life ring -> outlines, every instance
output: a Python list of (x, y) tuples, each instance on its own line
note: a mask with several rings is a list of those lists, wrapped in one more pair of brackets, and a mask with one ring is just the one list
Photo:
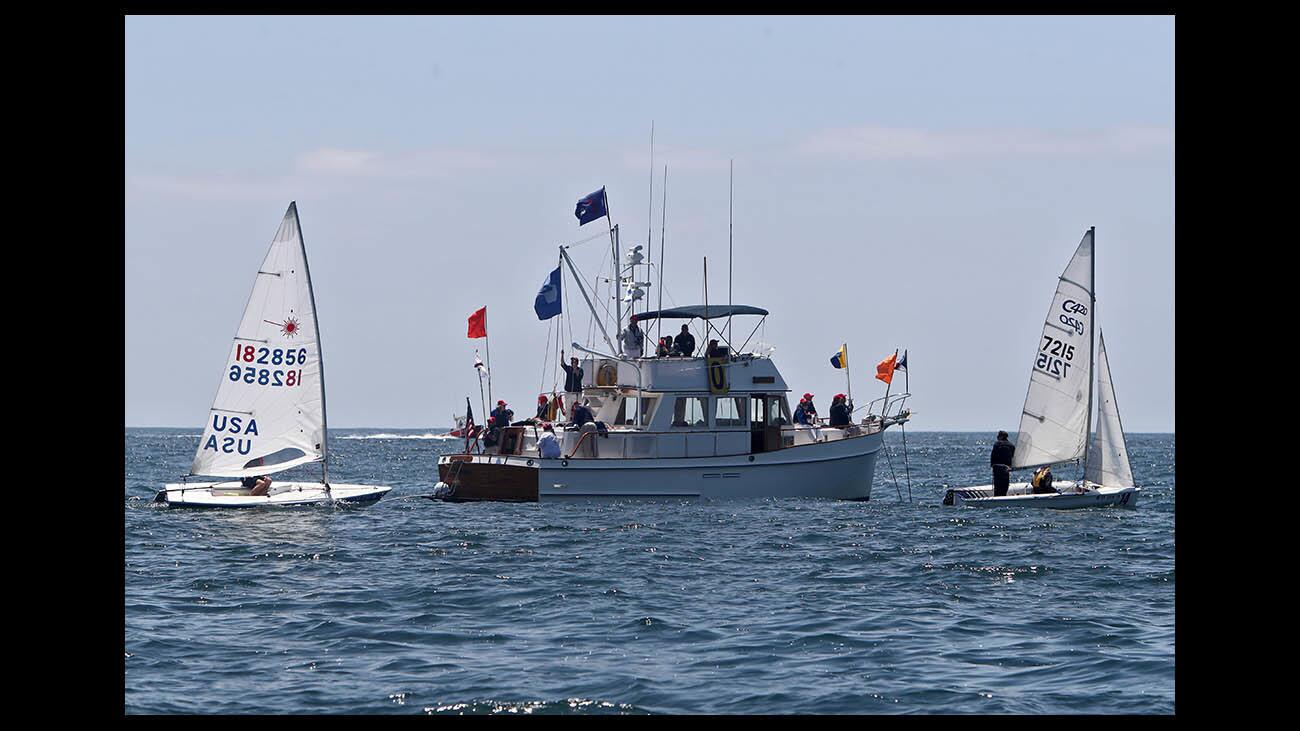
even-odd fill
[(610, 360), (603, 360), (599, 365), (596, 376), (596, 385), (602, 387), (611, 387), (617, 385), (618, 373), (616, 364)]

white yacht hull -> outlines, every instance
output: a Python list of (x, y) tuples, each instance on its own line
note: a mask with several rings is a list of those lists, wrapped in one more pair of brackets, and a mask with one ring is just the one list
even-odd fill
[(1031, 485), (1027, 483), (1013, 483), (1009, 486), (1007, 495), (995, 497), (992, 485), (948, 489), (942, 504), (947, 505), (981, 507), (1007, 507), (1012, 506), (1057, 509), (1071, 509), (1110, 506), (1136, 508), (1141, 490), (1136, 487), (1101, 487), (1089, 483), (1082, 487), (1070, 481), (1058, 481), (1052, 486), (1060, 492), (1056, 494), (1033, 494)]
[(336, 503), (365, 503), (379, 500), (392, 487), (345, 484), (330, 484), (328, 493), (320, 482), (295, 482), (273, 483), (270, 495), (250, 496), (238, 481), (220, 483), (201, 483), (167, 484), (156, 496), (154, 501), (175, 507), (224, 508), (248, 508), (285, 507)]
[(447, 500), (460, 501), (501, 499), (523, 501), (587, 498), (696, 498), (719, 499), (766, 497), (811, 497), (868, 501), (870, 497), (876, 459), (883, 443), (880, 432), (864, 436), (761, 453), (716, 457), (661, 459), (541, 459), (534, 457), (487, 455), (446, 455), (439, 460), (440, 486)]

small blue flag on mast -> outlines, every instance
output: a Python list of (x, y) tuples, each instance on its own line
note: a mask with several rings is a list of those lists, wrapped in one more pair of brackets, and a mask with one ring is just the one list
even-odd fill
[(605, 189), (603, 186), (601, 189), (579, 200), (576, 205), (575, 215), (580, 222), (580, 226), (607, 215), (607, 201)]

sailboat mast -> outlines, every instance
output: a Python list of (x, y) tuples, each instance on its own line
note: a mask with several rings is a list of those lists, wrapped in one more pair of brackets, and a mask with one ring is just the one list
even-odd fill
[[(663, 182), (663, 203), (661, 207), (661, 241), (660, 278), (658, 284), (658, 310), (662, 311), (665, 272), (664, 267), (664, 250), (666, 223), (666, 196), (667, 166), (665, 164)], [(656, 318), (657, 324), (657, 332), (656, 341), (662, 340), (662, 322), (663, 318)]]
[[(729, 232), (728, 285), (728, 307), (732, 306), (732, 275), (733, 243), (733, 219), (734, 197), (734, 159), (729, 162)], [(729, 348), (731, 348), (732, 316), (728, 315), (726, 340)]]
[(293, 210), (308, 288), (313, 313), (313, 317), (316, 333), (316, 342), (318, 366), (320, 374), (320, 390), (323, 440), (321, 445), (322, 463), (322, 481), (328, 492), (328, 433), (326, 399), (323, 359), (323, 352), (319, 327), (319, 316), (314, 298), (314, 287), (312, 283), (308, 261), (305, 249), (305, 242), (296, 206), (296, 201), (292, 201), (290, 205)]
[(1089, 348), (1089, 373), (1088, 378), (1089, 390), (1087, 414), (1087, 428), (1085, 432), (1085, 443), (1083, 467), (1086, 480), (1089, 451), (1088, 444), (1092, 438), (1092, 417), (1095, 382), (1095, 343), (1096, 321), (1095, 288), (1096, 284), (1095, 273), (1096, 255), (1097, 251), (1095, 235), (1095, 226), (1089, 228), (1091, 249), (1089, 293), (1090, 297), (1089, 326), (1090, 343)]

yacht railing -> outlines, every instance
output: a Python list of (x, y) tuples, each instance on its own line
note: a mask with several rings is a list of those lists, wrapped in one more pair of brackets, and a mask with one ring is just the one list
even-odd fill
[(864, 407), (867, 412), (867, 420), (873, 420), (877, 416), (874, 411), (874, 406), (879, 403), (883, 403), (878, 417), (882, 420), (891, 417), (890, 410), (894, 409), (893, 417), (896, 417), (902, 414), (902, 405), (911, 396), (910, 392), (900, 394), (892, 394), (886, 397), (881, 397), (871, 401)]

